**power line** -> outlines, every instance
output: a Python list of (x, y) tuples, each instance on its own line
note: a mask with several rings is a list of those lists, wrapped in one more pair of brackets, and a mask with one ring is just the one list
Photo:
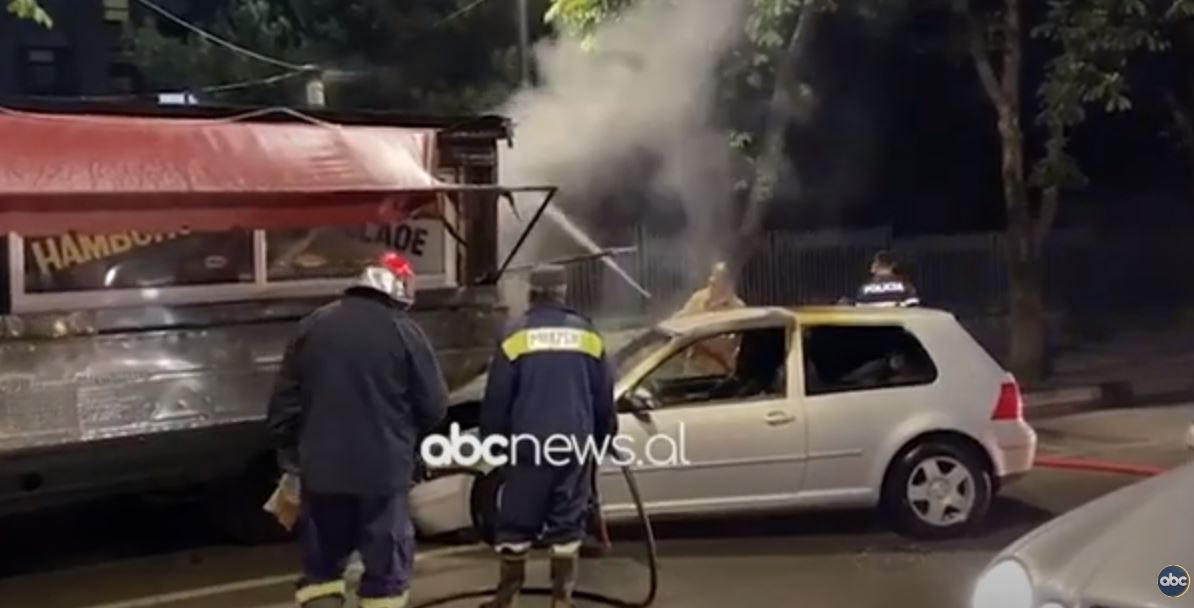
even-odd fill
[[(262, 78), (219, 85), (213, 85), (189, 89), (197, 92), (216, 93), (258, 86), (264, 86), (287, 80), (302, 74), (320, 70), (319, 66), (311, 64), (300, 65), (265, 55), (234, 43), (187, 21), (150, 0), (136, 0), (142, 5), (168, 20), (197, 35), (204, 40), (255, 60), (286, 69), (286, 72)], [(432, 29), (436, 29), (472, 13), (491, 0), (474, 0), (468, 4), (449, 14), (432, 25)]]
[(250, 50), (218, 36), (190, 23), (149, 0), (136, 0), (142, 5), (170, 21), (194, 33), (205, 40), (255, 60), (293, 71), (311, 71), (319, 68), (313, 65), (300, 65), (275, 58)]
[(235, 90), (257, 86), (263, 86), (273, 84), (294, 78), (301, 75), (309, 73), (307, 69), (301, 70), (293, 70), (266, 77), (217, 85), (210, 85), (196, 88), (192, 90), (207, 93), (216, 93)]
[(474, 0), (474, 1), (446, 16), (435, 23), (433, 27), (439, 27), (457, 19), (467, 15), (484, 4), (491, 0)]

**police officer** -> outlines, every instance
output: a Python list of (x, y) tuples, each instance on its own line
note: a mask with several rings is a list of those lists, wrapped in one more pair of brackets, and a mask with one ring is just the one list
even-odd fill
[(345, 599), (344, 569), (352, 552), (359, 552), (365, 567), (359, 590), (361, 608), (402, 608), (406, 603), (414, 556), (414, 537), (407, 504), (417, 444), (446, 414), (446, 386), (429, 341), (407, 312), (414, 301), (414, 271), (397, 253), (386, 253), (368, 267), (339, 300), (318, 310), (300, 322), (298, 332), (285, 353), (269, 408), (268, 423), (285, 470), (297, 471), (302, 489), (299, 523), (303, 557), (303, 575), (296, 594), (298, 603), (309, 608), (339, 608)]
[[(594, 440), (599, 446), (616, 431), (613, 400), (614, 378), (601, 336), (595, 331), (590, 321), (565, 305), (565, 270), (559, 266), (541, 266), (531, 271), (530, 310), (506, 332), (492, 361), (480, 422), (482, 436), (514, 437), (497, 522), (496, 547), (501, 559), (499, 590), (488, 608), (506, 608), (515, 604), (525, 579), (525, 564), (529, 550), (538, 542), (550, 546), (553, 608), (570, 607), (579, 552), (592, 490), (591, 461), (583, 460), (583, 453), (543, 452), (565, 436), (574, 447)], [(536, 442), (522, 441), (531, 436)]]
[(854, 304), (862, 306), (906, 307), (919, 305), (920, 301), (915, 288), (911, 282), (896, 273), (896, 264), (891, 254), (886, 251), (879, 251), (873, 258), (870, 269), (872, 275), (870, 279), (859, 288)]

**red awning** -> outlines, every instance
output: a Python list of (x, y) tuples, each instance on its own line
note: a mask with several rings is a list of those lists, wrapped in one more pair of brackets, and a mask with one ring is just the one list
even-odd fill
[(430, 201), (439, 185), (432, 172), (435, 165), (435, 135), (434, 130), (299, 123), (266, 123), (241, 120), (207, 120), (37, 114), (0, 110), (0, 233), (49, 234), (69, 231), (102, 232), (125, 230), (164, 231), (186, 228), (196, 231), (242, 228), (279, 228), (353, 224), (398, 219), (415, 205)]

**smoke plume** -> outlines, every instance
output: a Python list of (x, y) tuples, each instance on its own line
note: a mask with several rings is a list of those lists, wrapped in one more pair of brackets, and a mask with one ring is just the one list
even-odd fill
[[(632, 10), (596, 31), (593, 48), (583, 48), (579, 41), (567, 37), (541, 44), (536, 50), (540, 76), (539, 86), (518, 92), (501, 111), (515, 121), (515, 147), (503, 151), (501, 180), (506, 185), (551, 184), (560, 186), (559, 210), (583, 223), (601, 215), (601, 205), (624, 192), (629, 181), (643, 186), (637, 200), (679, 202), (684, 208), (686, 235), (707, 252), (712, 239), (729, 236), (725, 229), (732, 186), (727, 132), (715, 123), (719, 63), (741, 34), (746, 3), (739, 0), (641, 0)], [(527, 245), (519, 260), (532, 261), (574, 254), (595, 244), (576, 244), (576, 229), (566, 236), (543, 226)], [(507, 253), (534, 207), (530, 197), (523, 197), (519, 206), (521, 220), (507, 211), (502, 219), (501, 249)], [(555, 217), (557, 229), (569, 220)]]

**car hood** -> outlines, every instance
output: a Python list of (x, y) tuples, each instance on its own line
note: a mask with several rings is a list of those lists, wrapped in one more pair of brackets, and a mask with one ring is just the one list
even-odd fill
[(1047, 598), (1072, 602), (1081, 599), (1085, 604), (1133, 607), (1162, 606), (1166, 598), (1157, 589), (1157, 576), (1167, 564), (1182, 564), (1190, 559), (1190, 547), (1194, 546), (1194, 528), (1188, 525), (1190, 514), (1194, 512), (1194, 463), (1114, 492), (1047, 523), (1008, 548), (1001, 557), (1017, 557), (1032, 573), (1035, 585)]
[(487, 381), (488, 373), (482, 373), (463, 385), (455, 389), (449, 394), (448, 403), (448, 408), (465, 403), (472, 402), (479, 402), (483, 399)]

